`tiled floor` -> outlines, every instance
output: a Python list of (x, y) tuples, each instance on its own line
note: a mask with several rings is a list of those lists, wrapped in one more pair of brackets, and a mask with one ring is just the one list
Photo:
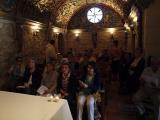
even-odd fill
[(108, 100), (106, 107), (105, 106), (105, 110), (104, 114), (105, 112), (104, 118), (105, 116), (105, 120), (137, 120), (136, 117), (135, 107), (134, 106), (131, 101), (131, 97), (123, 95), (120, 95), (119, 92), (118, 82), (113, 82), (109, 87), (108, 93), (107, 97), (108, 95), (107, 102)]

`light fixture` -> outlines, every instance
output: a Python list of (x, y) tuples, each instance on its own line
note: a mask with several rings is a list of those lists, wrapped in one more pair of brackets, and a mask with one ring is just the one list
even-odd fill
[(55, 28), (54, 26), (53, 31), (55, 34), (59, 34), (60, 32), (60, 28), (56, 27)]
[(30, 27), (33, 33), (34, 33), (37, 32), (35, 33), (39, 32), (39, 31), (41, 28), (40, 24), (36, 23), (31, 23), (31, 26)]
[(137, 22), (138, 19), (136, 15), (133, 19), (133, 22)]
[(76, 37), (80, 37), (79, 36), (82, 31), (78, 29), (76, 30), (74, 30), (73, 33), (74, 33)]
[(78, 37), (79, 37), (79, 33), (76, 33), (75, 36)]
[(129, 15), (130, 18), (135, 24), (138, 20), (138, 10), (134, 5), (131, 9), (131, 11)]
[(114, 28), (108, 28), (108, 32), (112, 35), (115, 33), (116, 29)]
[(126, 30), (130, 30), (130, 28), (127, 22), (126, 24), (125, 22), (124, 26)]

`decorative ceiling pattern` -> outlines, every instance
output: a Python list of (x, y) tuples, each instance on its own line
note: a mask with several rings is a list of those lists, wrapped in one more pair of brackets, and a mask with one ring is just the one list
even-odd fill
[(64, 0), (33, 0), (33, 4), (37, 7), (42, 11), (49, 11), (54, 9), (58, 7), (57, 6)]
[(127, 2), (125, 2), (121, 0), (88, 0), (86, 3), (86, 0), (66, 0), (66, 2), (58, 9), (56, 19), (56, 23), (59, 25), (66, 26), (71, 18), (74, 14), (77, 11), (84, 6), (88, 5), (89, 4), (103, 4), (111, 8), (117, 12), (122, 18), (125, 17), (124, 8), (126, 7), (124, 7), (126, 3)]
[[(9, 13), (13, 13), (15, 14), (20, 13), (26, 18), (29, 16), (35, 16), (35, 13), (38, 19), (42, 16), (37, 16), (41, 13), (48, 16), (49, 13), (52, 16), (51, 19), (54, 24), (55, 20), (56, 18), (56, 23), (57, 23), (63, 26), (64, 25), (66, 26), (71, 17), (80, 9), (85, 6), (91, 4), (103, 4), (111, 8), (116, 12), (123, 18), (126, 19), (129, 14), (131, 6), (134, 4), (140, 8), (140, 9), (144, 9), (154, 2), (154, 0), (0, 0), (0, 11), (3, 11)], [(23, 14), (27, 14), (27, 16), (25, 15)], [(31, 17), (29, 17), (29, 18), (33, 18)], [(37, 13), (38, 10), (38, 15)]]

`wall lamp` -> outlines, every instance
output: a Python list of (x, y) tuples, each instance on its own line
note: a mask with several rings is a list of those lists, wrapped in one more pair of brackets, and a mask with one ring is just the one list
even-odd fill
[(114, 28), (108, 28), (108, 32), (112, 35), (116, 32), (116, 29)]
[(76, 37), (80, 37), (79, 36), (82, 31), (77, 29), (78, 30), (74, 30), (73, 33), (74, 33)]

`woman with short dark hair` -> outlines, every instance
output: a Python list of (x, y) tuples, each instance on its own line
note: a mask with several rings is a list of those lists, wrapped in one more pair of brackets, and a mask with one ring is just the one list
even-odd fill
[(99, 87), (99, 77), (96, 70), (96, 66), (95, 62), (89, 62), (86, 69), (87, 69), (86, 72), (83, 76), (81, 80), (79, 80), (80, 89), (78, 97), (78, 104), (77, 108), (78, 106), (77, 113), (77, 120), (82, 120), (83, 108), (85, 102), (85, 100), (87, 104), (88, 116), (88, 120), (94, 120), (94, 102), (95, 102), (93, 94), (96, 93)]

